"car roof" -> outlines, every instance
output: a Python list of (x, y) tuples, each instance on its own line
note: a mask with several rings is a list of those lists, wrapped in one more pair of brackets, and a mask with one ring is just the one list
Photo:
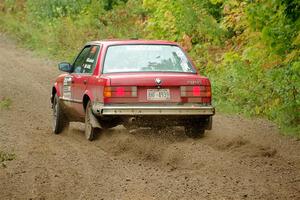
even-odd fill
[(87, 43), (86, 45), (97, 45), (102, 44), (107, 46), (111, 45), (115, 45), (132, 44), (151, 44), (168, 45), (178, 45), (177, 43), (168, 41), (160, 40), (149, 40), (131, 39), (126, 40), (118, 39), (112, 39), (110, 40), (106, 40), (92, 41)]

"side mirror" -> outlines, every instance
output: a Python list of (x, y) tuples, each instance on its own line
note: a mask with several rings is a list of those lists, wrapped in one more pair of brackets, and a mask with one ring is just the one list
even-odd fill
[(72, 68), (72, 65), (71, 64), (66, 62), (61, 62), (63, 63), (59, 63), (58, 66), (59, 70), (65, 72), (71, 72)]

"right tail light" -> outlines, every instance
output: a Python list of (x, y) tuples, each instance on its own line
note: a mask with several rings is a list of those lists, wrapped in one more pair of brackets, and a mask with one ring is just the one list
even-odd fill
[(211, 91), (211, 87), (210, 83), (208, 79), (204, 79), (201, 85), (187, 86), (181, 86), (180, 89), (181, 97), (184, 98), (188, 99), (188, 102), (193, 102), (210, 103), (211, 101), (211, 95), (212, 97)]
[(180, 89), (181, 93), (181, 97), (211, 97), (211, 89), (210, 85), (206, 85), (208, 86), (181, 86)]

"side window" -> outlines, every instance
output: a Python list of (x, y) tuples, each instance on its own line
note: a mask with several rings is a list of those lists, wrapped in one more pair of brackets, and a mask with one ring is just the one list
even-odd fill
[(98, 46), (91, 46), (90, 51), (86, 59), (85, 60), (83, 67), (82, 73), (89, 73), (89, 74), (93, 73), (93, 71), (96, 65), (97, 61), (97, 57), (100, 47)]
[(76, 73), (82, 73), (85, 62), (86, 59), (90, 51), (91, 47), (92, 46), (88, 46), (84, 48), (78, 56), (75, 61), (73, 65), (74, 69), (73, 72)]

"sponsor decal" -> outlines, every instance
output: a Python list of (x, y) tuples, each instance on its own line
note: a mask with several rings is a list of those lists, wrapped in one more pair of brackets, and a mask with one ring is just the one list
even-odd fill
[(85, 64), (83, 68), (86, 69), (90, 70), (92, 66), (90, 65), (92, 64)]
[(64, 78), (63, 87), (63, 98), (66, 99), (71, 99), (71, 86), (72, 78), (71, 76), (67, 76)]
[(94, 59), (88, 58), (87, 58), (86, 62), (90, 63), (94, 63)]

